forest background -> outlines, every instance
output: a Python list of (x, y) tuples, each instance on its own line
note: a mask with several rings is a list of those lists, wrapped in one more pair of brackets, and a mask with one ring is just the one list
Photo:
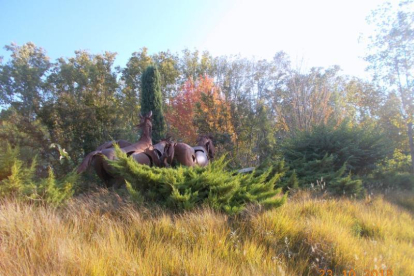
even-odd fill
[[(375, 186), (381, 177), (372, 177), (385, 172), (404, 173), (404, 183), (412, 170), (411, 158), (414, 154), (412, 127), (413, 111), (413, 15), (409, 8), (413, 1), (404, 1), (394, 14), (390, 13), (390, 4), (379, 7), (368, 19), (378, 32), (370, 38), (366, 56), (373, 78), (369, 80), (342, 74), (339, 66), (306, 70), (292, 64), (290, 57), (284, 52), (277, 52), (272, 59), (249, 59), (238, 56), (212, 56), (208, 51), (184, 50), (177, 54), (167, 50), (150, 55), (145, 47), (133, 53), (125, 67), (114, 67), (115, 53), (93, 54), (86, 51), (76, 51), (73, 57), (50, 60), (45, 50), (30, 42), (23, 45), (10, 44), (4, 47), (10, 54), (10, 60), (0, 62), (0, 136), (2, 144), (20, 148), (22, 158), (27, 162), (38, 154), (38, 165), (36, 173), (39, 177), (46, 176), (50, 167), (59, 178), (68, 173), (90, 152), (103, 142), (118, 139), (137, 141), (137, 125), (140, 111), (141, 77), (147, 66), (155, 65), (160, 73), (162, 104), (167, 128), (165, 134), (171, 135), (178, 141), (194, 144), (198, 134), (212, 134), (220, 156), (226, 153), (232, 169), (255, 166), (285, 160), (293, 173), (305, 179), (302, 184), (307, 185), (327, 175), (326, 167), (332, 167), (333, 173), (341, 171), (353, 177), (376, 178)], [(299, 171), (305, 167), (307, 171)]]

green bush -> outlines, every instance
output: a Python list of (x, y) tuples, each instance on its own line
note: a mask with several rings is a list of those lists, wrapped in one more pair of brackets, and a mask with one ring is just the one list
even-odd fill
[(279, 161), (265, 162), (257, 168), (261, 169), (265, 168), (272, 164), (272, 175), (279, 172), (283, 177), (280, 186), (284, 188), (284, 190), (292, 189), (296, 189), (300, 187), (314, 187), (317, 182), (324, 185), (323, 189), (337, 195), (346, 195), (358, 197), (362, 196), (364, 193), (363, 182), (357, 177), (352, 177), (351, 174), (346, 172), (346, 164), (337, 170), (334, 170), (333, 160), (334, 160), (332, 155), (326, 155), (320, 160), (315, 160), (307, 161), (303, 159), (291, 163), (291, 167), (287, 167), (284, 161)]
[(371, 128), (351, 127), (345, 123), (336, 128), (331, 126), (323, 125), (316, 127), (311, 132), (302, 132), (295, 138), (287, 140), (282, 147), (283, 155), (289, 166), (296, 168), (296, 163), (304, 164), (302, 163), (314, 162), (314, 165), (319, 167), (323, 165), (319, 162), (327, 162), (333, 168), (326, 168), (326, 171), (331, 170), (336, 171), (341, 169), (346, 162), (346, 171), (351, 172), (357, 176), (365, 175), (375, 170), (377, 163), (385, 159), (392, 151), (392, 147), (382, 134)]
[(411, 158), (409, 154), (405, 154), (397, 149), (391, 158), (388, 158), (383, 161), (372, 174), (368, 177), (366, 181), (369, 188), (393, 190), (414, 190), (414, 176), (411, 172)]
[(300, 133), (297, 137), (289, 140), (282, 146), (282, 152), (286, 162), (292, 171), (294, 170), (298, 179), (299, 186), (303, 187), (322, 179), (326, 185), (326, 189), (331, 192), (338, 195), (343, 195), (362, 196), (364, 192), (363, 184), (361, 178), (374, 171), (377, 163), (385, 159), (389, 152), (390, 147), (384, 139), (382, 135), (373, 129), (363, 129), (359, 127), (350, 127), (345, 123), (336, 128), (324, 125), (314, 128), (312, 131)]
[(254, 174), (257, 176), (266, 172), (271, 168), (266, 181), (269, 181), (273, 176), (277, 175), (281, 175), (281, 180), (278, 186), (283, 188), (284, 192), (290, 189), (297, 189), (299, 186), (299, 181), (295, 170), (290, 170), (288, 166), (286, 166), (286, 162), (277, 158), (275, 159), (270, 158), (266, 158), (255, 170)]
[(282, 174), (275, 174), (269, 180), (268, 178), (272, 171), (270, 167), (266, 172), (259, 175), (254, 174), (235, 174), (225, 169), (226, 165), (223, 157), (215, 161), (206, 167), (190, 167), (162, 168), (150, 167), (136, 163), (132, 158), (127, 156), (117, 148), (117, 152), (118, 160), (110, 161), (111, 165), (115, 168), (115, 171), (126, 180), (127, 189), (131, 196), (132, 200), (140, 203), (145, 201), (150, 202), (154, 202), (176, 210), (189, 210), (202, 205), (207, 205), (217, 210), (221, 210), (231, 214), (240, 213), (248, 203), (252, 203), (261, 204), (266, 207), (277, 207), (283, 204), (286, 200), (287, 194), (281, 196), (281, 188), (275, 189), (281, 178)]
[(79, 175), (74, 172), (68, 174), (63, 178), (59, 180), (56, 179), (52, 169), (49, 168), (49, 173), (47, 178), (41, 179), (35, 179), (36, 166), (37, 164), (35, 156), (29, 165), (19, 159), (19, 147), (13, 148), (8, 144), (5, 149), (2, 149), (0, 153), (0, 198), (7, 197), (11, 197), (18, 198), (25, 201), (45, 202), (57, 206), (72, 196), (75, 190), (75, 186), (78, 181)]
[(414, 190), (414, 177), (411, 173), (403, 172), (381, 171), (383, 172), (378, 172), (372, 176), (366, 179), (366, 184), (369, 189), (390, 190)]
[(402, 152), (399, 150), (395, 150), (392, 157), (390, 158), (385, 159), (383, 163), (378, 167), (377, 171), (389, 172), (402, 173), (409, 173), (412, 171), (411, 162), (411, 158), (410, 154), (406, 154)]

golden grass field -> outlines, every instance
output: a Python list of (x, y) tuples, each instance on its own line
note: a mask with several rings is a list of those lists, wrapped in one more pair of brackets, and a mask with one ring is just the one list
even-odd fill
[(263, 211), (256, 205), (237, 217), (230, 217), (206, 208), (181, 214), (173, 214), (154, 207), (136, 207), (124, 202), (115, 194), (103, 190), (86, 196), (74, 198), (65, 206), (57, 209), (9, 200), (0, 201), (0, 275), (180, 275), (321, 275), (320, 269), (331, 269), (335, 275), (343, 275), (353, 269), (357, 275), (373, 275), (375, 269), (384, 275), (403, 276), (414, 275), (414, 195), (395, 196), (390, 199), (379, 196), (366, 200), (332, 199), (312, 196), (305, 192), (297, 193), (283, 206), (275, 210)]

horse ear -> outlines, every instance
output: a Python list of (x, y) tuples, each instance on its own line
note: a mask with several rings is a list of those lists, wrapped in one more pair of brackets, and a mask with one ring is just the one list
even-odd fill
[(152, 111), (152, 109), (148, 115), (148, 118), (151, 118), (153, 114)]

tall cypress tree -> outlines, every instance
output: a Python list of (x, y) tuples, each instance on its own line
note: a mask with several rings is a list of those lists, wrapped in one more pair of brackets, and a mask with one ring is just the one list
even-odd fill
[(165, 137), (166, 127), (163, 111), (162, 104), (162, 99), (160, 79), (160, 75), (156, 67), (152, 66), (148, 66), (142, 75), (141, 84), (141, 113), (146, 114), (152, 111), (153, 113), (153, 125), (152, 138), (154, 142), (158, 141)]

